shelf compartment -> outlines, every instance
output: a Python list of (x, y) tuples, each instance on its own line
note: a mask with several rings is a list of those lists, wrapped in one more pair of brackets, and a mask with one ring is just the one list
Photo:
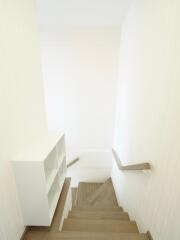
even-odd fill
[(52, 176), (55, 169), (57, 169), (58, 163), (57, 164), (56, 148), (53, 148), (53, 149), (47, 157), (44, 162), (44, 167), (45, 171), (46, 181), (48, 182), (50, 181)]
[(57, 156), (58, 166), (60, 166), (63, 160), (65, 155), (66, 155), (65, 148), (65, 141), (64, 137), (61, 139), (60, 140), (57, 144), (56, 147)]
[(49, 176), (46, 187), (46, 191), (48, 194), (53, 184), (53, 182), (54, 182), (56, 177), (58, 173), (58, 169), (54, 169)]
[(63, 186), (66, 175), (66, 169), (67, 171), (66, 166), (66, 158), (65, 156), (59, 168), (59, 172), (58, 173), (59, 177), (60, 191), (62, 190), (62, 186)]
[(56, 209), (57, 205), (60, 195), (61, 192), (57, 191), (59, 192), (56, 192), (52, 201), (50, 208), (50, 213), (49, 211), (50, 217), (50, 222), (51, 222), (54, 215), (54, 213)]
[(66, 157), (65, 153), (61, 154), (61, 156), (59, 157), (58, 164), (58, 170), (60, 168), (63, 162), (65, 157)]
[(50, 208), (53, 201), (53, 199), (56, 193), (59, 192), (59, 187), (58, 174), (55, 178), (53, 183), (51, 187), (49, 192), (48, 193), (48, 198), (49, 206)]

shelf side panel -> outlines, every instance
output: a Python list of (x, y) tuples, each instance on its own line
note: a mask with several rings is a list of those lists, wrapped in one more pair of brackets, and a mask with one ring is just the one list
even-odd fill
[(46, 193), (46, 188), (44, 176), (44, 169), (43, 162), (20, 162), (16, 161), (18, 162), (13, 162), (13, 164), (15, 175), (18, 192), (19, 198), (21, 205), (22, 212), (24, 220), (24, 224), (27, 226), (49, 226), (50, 222), (49, 210), (48, 201)]

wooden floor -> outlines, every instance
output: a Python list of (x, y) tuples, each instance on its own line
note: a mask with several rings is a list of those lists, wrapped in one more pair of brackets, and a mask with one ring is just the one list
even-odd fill
[(117, 200), (113, 186), (111, 178), (109, 178), (105, 183), (98, 187), (98, 189), (93, 193), (95, 194), (91, 194), (90, 197), (86, 198), (86, 204), (93, 206), (95, 208), (101, 208), (99, 207), (103, 206), (107, 208), (112, 207), (119, 207), (118, 204)]
[(102, 186), (102, 183), (88, 183), (80, 182), (78, 187), (77, 198), (76, 205), (78, 206), (82, 206), (87, 199), (101, 186)]

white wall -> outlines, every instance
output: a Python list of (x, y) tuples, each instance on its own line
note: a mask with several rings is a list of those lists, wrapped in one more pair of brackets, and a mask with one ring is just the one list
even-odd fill
[(30, 143), (36, 138), (44, 135), (46, 131), (46, 127), (43, 94), (43, 86), (41, 78), (40, 63), (40, 49), (36, 23), (36, 14), (35, 1), (23, 0), (2, 0), (0, 3), (0, 87), (0, 107), (1, 111), (0, 120), (1, 118), (0, 131), (1, 135), (0, 142), (0, 240), (19, 240), (24, 230), (24, 226), (17, 194), (13, 173), (11, 166), (11, 160), (14, 153), (22, 150), (26, 145)]
[[(110, 27), (100, 28), (67, 28), (61, 31), (56, 30), (56, 33), (50, 32), (42, 34), (42, 56), (46, 95), (47, 111), (49, 127), (52, 130), (64, 129), (66, 134), (66, 139), (69, 156), (69, 161), (78, 155), (82, 161), (88, 161), (89, 168), (96, 169), (97, 161), (101, 162), (101, 168), (108, 168), (108, 175), (106, 170), (106, 174), (102, 173), (102, 179), (106, 178), (110, 174), (111, 158), (109, 155), (109, 151), (112, 145), (115, 114), (115, 105), (117, 82), (118, 58), (119, 36), (119, 29)], [(83, 166), (81, 164), (81, 170), (84, 172)], [(100, 160), (105, 156), (104, 161)], [(96, 179), (95, 175), (91, 180)]]
[(56, 33), (59, 28), (65, 27), (108, 27), (120, 26), (123, 19), (132, 0), (90, 0), (92, 1), (86, 0), (50, 0), (52, 1), (46, 0), (37, 0), (38, 6), (40, 29), (46, 31), (52, 31), (52, 28)]
[(132, 218), (136, 219), (141, 231), (150, 230), (155, 240), (179, 240), (180, 236), (179, 220), (180, 216), (180, 187), (179, 183), (180, 169), (180, 152), (179, 148), (180, 136), (180, 129), (179, 125), (180, 121), (180, 66), (180, 1), (176, 0), (134, 0), (122, 28), (120, 56), (120, 71), (119, 97), (117, 105), (117, 116), (114, 147), (118, 152), (123, 164), (130, 163), (150, 162), (152, 166), (152, 170), (150, 174), (140, 173), (129, 173), (119, 172), (114, 164), (112, 175), (118, 198), (121, 205), (130, 212)]

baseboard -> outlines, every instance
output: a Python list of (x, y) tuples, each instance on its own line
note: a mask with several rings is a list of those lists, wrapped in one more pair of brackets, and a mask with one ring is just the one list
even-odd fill
[(151, 231), (147, 231), (147, 235), (149, 239), (149, 240), (153, 240), (152, 236), (150, 232)]

